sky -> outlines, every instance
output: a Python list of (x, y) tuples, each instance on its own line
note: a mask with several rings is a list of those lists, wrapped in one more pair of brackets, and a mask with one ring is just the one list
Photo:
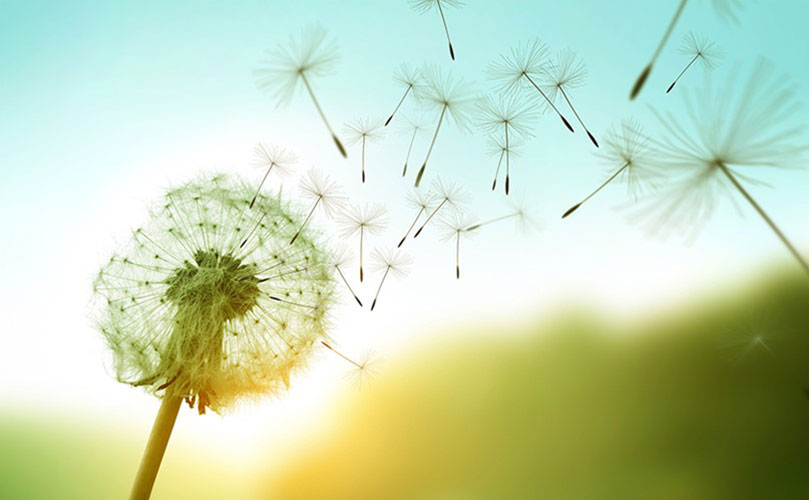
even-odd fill
[[(705, 70), (695, 66), (669, 96), (663, 92), (688, 59), (676, 49), (689, 29), (712, 38), (728, 54), (712, 77), (721, 85), (737, 63), (745, 71), (760, 54), (797, 82), (800, 102), (809, 98), (808, 37), (803, 36), (809, 5), (802, 1), (746, 2), (735, 23), (720, 19), (709, 1), (690, 1), (639, 99), (627, 100), (632, 83), (649, 58), (678, 2), (601, 2), (473, 1), (446, 12), (457, 59), (450, 61), (437, 12), (414, 13), (404, 1), (211, 2), (0, 2), (0, 203), (5, 225), (0, 300), (7, 315), (0, 378), (0, 410), (49, 408), (147, 433), (157, 403), (149, 396), (116, 383), (105, 368), (106, 350), (90, 319), (91, 280), (101, 264), (146, 217), (146, 206), (168, 187), (203, 171), (225, 171), (260, 180), (260, 172), (250, 165), (251, 150), (259, 140), (282, 145), (298, 153), (300, 173), (314, 166), (339, 182), (352, 200), (385, 203), (390, 221), (388, 231), (369, 244), (382, 247), (397, 243), (414, 214), (403, 200), (414, 179), (399, 176), (408, 141), (395, 120), (381, 141), (367, 146), (368, 183), (359, 183), (359, 149), (351, 148), (347, 159), (340, 158), (308, 98), (299, 92), (283, 107), (257, 88), (252, 74), (263, 54), (315, 22), (324, 26), (339, 47), (341, 59), (333, 74), (316, 79), (312, 86), (339, 135), (345, 122), (360, 117), (385, 119), (401, 95), (390, 77), (399, 63), (434, 64), (471, 84), (475, 96), (492, 92), (484, 69), (516, 44), (540, 37), (555, 52), (569, 47), (585, 60), (589, 77), (571, 96), (589, 129), (600, 139), (625, 117), (635, 116), (651, 135), (660, 132), (649, 108), (678, 111), (681, 90), (699, 88)], [(416, 262), (408, 278), (388, 283), (374, 313), (347, 302), (336, 310), (333, 335), (348, 354), (372, 349), (388, 359), (441, 342), (442, 333), (472, 325), (490, 325), (494, 337), (508, 325), (550, 315), (566, 304), (583, 303), (623, 317), (641, 316), (790, 261), (783, 246), (742, 199), (724, 200), (696, 241), (648, 239), (619, 207), (630, 201), (622, 185), (610, 186), (569, 219), (560, 221), (561, 213), (602, 181), (608, 168), (580, 130), (571, 135), (549, 114), (535, 122), (534, 135), (512, 166), (512, 199), (525, 199), (540, 228), (524, 234), (508, 223), (493, 225), (462, 244), (462, 280), (455, 280), (453, 244), (441, 241), (437, 225), (404, 246)], [(305, 429), (323, 424), (326, 406), (345, 388), (344, 364), (325, 353), (287, 395), (222, 418), (181, 415), (180, 441), (210, 431), (218, 446), (237, 455), (254, 446), (256, 432), (272, 442), (283, 442), (289, 428)], [(489, 189), (495, 160), (486, 154), (484, 135), (448, 124), (440, 132), (427, 172), (462, 184), (472, 201), (469, 210), (483, 220), (509, 212), (506, 197)], [(800, 249), (809, 249), (807, 171), (797, 169), (764, 171), (759, 177), (773, 187), (752, 186), (750, 191)], [(412, 153), (419, 164), (427, 144), (423, 135)], [(285, 192), (298, 195), (295, 175), (283, 181)], [(363, 297), (373, 293), (374, 277), (362, 287)], [(798, 108), (794, 119), (805, 124), (806, 109)], [(330, 230), (328, 218), (315, 221)], [(413, 114), (412, 102), (402, 112)]]

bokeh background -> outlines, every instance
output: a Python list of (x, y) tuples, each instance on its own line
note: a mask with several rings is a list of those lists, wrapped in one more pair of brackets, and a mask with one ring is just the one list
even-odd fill
[[(152, 498), (391, 498), (414, 499), (519, 498), (656, 498), (685, 499), (806, 498), (809, 494), (809, 402), (802, 388), (809, 383), (806, 306), (809, 282), (763, 222), (739, 200), (723, 200), (697, 241), (647, 239), (619, 207), (629, 200), (622, 186), (610, 186), (567, 221), (558, 216), (602, 180), (606, 168), (582, 133), (569, 134), (547, 114), (512, 169), (513, 198), (525, 199), (541, 229), (525, 233), (508, 224), (492, 225), (462, 246), (463, 279), (455, 281), (453, 247), (432, 231), (405, 246), (416, 262), (408, 278), (388, 284), (373, 314), (347, 301), (335, 313), (333, 334), (346, 354), (377, 353), (376, 379), (358, 392), (346, 379), (349, 366), (325, 351), (281, 398), (247, 403), (232, 414), (199, 416), (181, 411)], [(721, 19), (707, 0), (690, 2), (638, 101), (626, 99), (678, 2), (617, 1), (613, 2), (477, 1), (446, 12), (458, 60), (450, 62), (438, 15), (413, 13), (405, 1), (209, 2), (29, 2), (1, 0), (0, 10), (0, 207), (4, 222), (0, 295), (5, 320), (0, 368), (0, 498), (124, 498), (159, 401), (114, 381), (106, 367), (107, 354), (89, 316), (92, 277), (104, 260), (146, 216), (145, 206), (168, 186), (204, 170), (222, 170), (261, 179), (249, 158), (258, 140), (284, 145), (300, 155), (300, 172), (315, 166), (340, 182), (352, 199), (386, 203), (390, 229), (369, 246), (394, 246), (414, 215), (403, 200), (413, 181), (399, 176), (408, 138), (394, 127), (367, 152), (368, 183), (360, 185), (358, 149), (340, 159), (306, 95), (298, 95), (283, 108), (256, 88), (252, 74), (264, 52), (315, 22), (324, 26), (340, 47), (341, 61), (334, 74), (315, 81), (315, 89), (335, 129), (355, 117), (387, 117), (401, 94), (390, 78), (399, 63), (435, 63), (472, 84), (477, 95), (491, 91), (484, 68), (518, 43), (540, 36), (555, 51), (571, 47), (588, 63), (588, 81), (573, 94), (577, 108), (597, 138), (625, 117), (635, 116), (651, 135), (659, 131), (649, 109), (678, 110), (681, 89), (698, 88), (704, 72), (695, 66), (670, 96), (663, 92), (688, 59), (676, 50), (685, 31), (694, 30), (714, 39), (728, 55), (711, 77), (723, 83), (736, 63), (747, 69), (760, 54), (798, 83), (799, 99), (806, 101), (808, 73), (805, 1), (741, 2), (737, 23)], [(509, 211), (503, 195), (489, 190), (494, 163), (480, 133), (464, 134), (452, 125), (443, 128), (427, 171), (462, 184), (473, 201), (468, 210), (485, 220)], [(753, 186), (751, 191), (803, 253), (809, 248), (809, 173), (799, 169), (767, 171), (758, 176), (773, 187)], [(413, 152), (418, 164), (428, 140), (423, 136)], [(282, 182), (286, 193), (297, 193), (294, 175)], [(374, 293), (373, 278), (360, 289), (364, 298)], [(795, 119), (805, 123), (806, 109), (795, 109)]]

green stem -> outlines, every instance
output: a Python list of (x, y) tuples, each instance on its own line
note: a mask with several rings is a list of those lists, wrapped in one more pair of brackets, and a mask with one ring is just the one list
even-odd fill
[(144, 452), (129, 498), (131, 500), (148, 500), (150, 496), (168, 442), (182, 401), (181, 397), (165, 395), (163, 398)]

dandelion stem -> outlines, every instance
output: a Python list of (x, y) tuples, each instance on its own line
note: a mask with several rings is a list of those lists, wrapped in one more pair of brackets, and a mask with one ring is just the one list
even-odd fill
[(252, 209), (259, 193), (272, 169), (275, 164), (273, 161), (265, 173), (250, 203), (248, 208)]
[(346, 286), (352, 294), (357, 302), (360, 306), (360, 307), (364, 307), (361, 301), (348, 282), (341, 270), (339, 266), (335, 266), (335, 267)]
[(379, 285), (373, 301), (372, 303), (371, 310), (373, 311), (382, 287), (389, 272), (391, 267), (390, 268), (390, 264), (386, 269), (381, 281)]
[(335, 349), (324, 341), (320, 341), (322, 345), (346, 361), (357, 367), (358, 369), (363, 370), (364, 366), (356, 362), (350, 358), (344, 355)]
[(571, 214), (580, 207), (580, 206), (591, 198), (613, 180), (631, 164), (627, 162), (600, 185), (592, 192), (582, 200), (578, 203), (569, 208), (562, 216), (562, 220)]
[(652, 69), (653, 65), (663, 48), (667, 40), (671, 34), (688, 0), (681, 0), (681, 1), (667, 29), (658, 45), (649, 62), (636, 80), (630, 94), (630, 100), (632, 100), (638, 95), (642, 88)]
[(363, 249), (364, 229), (364, 225), (360, 225), (360, 230), (359, 253), (359, 272), (360, 282), (364, 281), (363, 280)]
[(397, 246), (397, 248), (401, 247), (404, 242), (414, 227), (421, 215), (424, 211), (426, 207), (421, 207), (418, 212), (412, 223), (409, 227), (407, 231)]
[(505, 156), (505, 150), (501, 150), (500, 155), (498, 161), (496, 170), (492, 185), (492, 190), (494, 191), (495, 189), (497, 180), (504, 156)]
[(145, 500), (149, 498), (171, 434), (173, 429), (182, 399), (181, 397), (164, 395), (152, 428), (129, 498), (131, 500)]
[(262, 215), (241, 243), (239, 248), (243, 248), (246, 244), (249, 239), (259, 227), (266, 216), (266, 212), (265, 211)]
[(667, 95), (671, 91), (679, 80), (685, 73), (693, 64), (700, 57), (701, 53), (698, 52), (686, 66), (671, 84), (666, 91)]
[(385, 128), (389, 124), (411, 90), (414, 86), (409, 84), (407, 88), (403, 94), (400, 100), (391, 114), (384, 124)]
[(364, 134), (362, 137), (362, 151), (361, 155), (362, 177), (362, 183), (365, 183), (365, 157), (366, 141), (366, 137)]
[(414, 129), (408, 149), (405, 162), (404, 161), (404, 166), (402, 174), (403, 178), (405, 176), (408, 166), (409, 160), (416, 136), (419, 129), (415, 127)]
[(278, 302), (312, 309), (316, 309), (316, 306), (314, 306), (307, 304), (282, 299), (278, 297), (270, 295), (269, 298)]
[(764, 211), (760, 206), (744, 188), (741, 184), (726, 166), (719, 162), (718, 166), (731, 182), (760, 215), (775, 233), (782, 242), (797, 260), (803, 269), (809, 274), (809, 264), (801, 255), (768, 215)]
[(460, 278), (459, 258), (460, 248), (460, 238), (461, 232), (460, 230), (456, 232), (456, 279)]
[(574, 130), (568, 121), (561, 113), (552, 101), (538, 85), (534, 81), (526, 72), (521, 73), (542, 96), (553, 110), (554, 110), (561, 119), (570, 132), (574, 132)]
[(509, 145), (508, 126), (508, 122), (504, 122), (505, 144), (506, 167), (505, 184), (505, 194), (508, 195), (509, 193), (509, 182), (510, 164)]
[(341, 142), (333, 130), (326, 117), (306, 77), (305, 73), (299, 72), (301, 77), (309, 94), (315, 105), (317, 110), (329, 132), (331, 134), (336, 146), (343, 157), (346, 158), (347, 154)]
[(573, 113), (586, 132), (592, 143), (597, 147), (600, 147), (596, 139), (583, 122), (583, 121), (573, 106), (563, 87), (560, 85), (558, 88)]
[(301, 226), (292, 238), (289, 244), (291, 245), (294, 243), (301, 233), (301, 232), (308, 222), (313, 214), (318, 205), (323, 198), (318, 198), (313, 205), (310, 211)]
[(416, 238), (435, 214), (439, 211), (442, 206), (446, 203), (447, 199), (445, 198), (431, 213), (417, 231), (414, 235), (414, 238)]
[(449, 47), (451, 58), (454, 62), (455, 58), (453, 47), (451, 42), (447, 24), (445, 18), (441, 4), (441, 0), (437, 0), (437, 4), (440, 15), (445, 31)]
[(418, 187), (426, 167), (428, 161), (437, 138), (448, 105), (445, 103), (442, 108), (436, 128), (431, 142), (429, 147), (424, 161), (422, 166), (417, 175), (415, 183), (415, 187)]
[(518, 216), (520, 214), (518, 213), (514, 213), (501, 216), (480, 223), (474, 224), (462, 230), (464, 231), (471, 231), (479, 229), (479, 228), (487, 225), (514, 217)]

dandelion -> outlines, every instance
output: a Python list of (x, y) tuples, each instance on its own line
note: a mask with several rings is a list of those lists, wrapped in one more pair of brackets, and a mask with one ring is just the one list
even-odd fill
[(435, 193), (434, 197), (436, 205), (435, 207), (426, 218), (424, 222), (414, 234), (415, 239), (439, 211), (446, 207), (452, 207), (457, 209), (464, 199), (462, 189), (454, 184), (450, 183), (446, 184), (439, 179), (435, 180), (433, 190)]
[(503, 215), (481, 222), (467, 225), (465, 230), (472, 231), (476, 231), (481, 228), (486, 226), (506, 220), (514, 220), (519, 230), (526, 233), (538, 226), (531, 214), (529, 209), (526, 206), (524, 201), (519, 202), (510, 204), (510, 208), (509, 212)]
[[(647, 65), (642, 71), (636, 80), (632, 88), (630, 95), (630, 100), (634, 100), (642, 89), (652, 70), (653, 66), (660, 54), (678, 21), (688, 0), (681, 0), (674, 15), (670, 21), (669, 25)], [(743, 0), (710, 0), (716, 14), (724, 20), (730, 20), (734, 22), (738, 22), (737, 11), (741, 9), (743, 5)]]
[(297, 156), (293, 153), (288, 151), (284, 148), (259, 143), (254, 149), (254, 156), (253, 165), (266, 170), (262, 179), (250, 203), (249, 208), (252, 209), (255, 203), (257, 197), (268, 177), (273, 170), (280, 174), (284, 174), (288, 172), (290, 166), (297, 162)]
[(394, 72), (394, 82), (399, 86), (404, 88), (404, 92), (393, 111), (384, 124), (385, 128), (391, 122), (394, 116), (404, 102), (408, 95), (413, 94), (417, 97), (422, 84), (422, 78), (419, 71), (410, 67), (406, 64), (401, 64), (399, 68)]
[(397, 246), (397, 248), (401, 247), (404, 242), (411, 232), (422, 215), (426, 213), (434, 203), (434, 196), (432, 192), (425, 193), (418, 190), (414, 190), (408, 195), (407, 200), (410, 205), (417, 209), (416, 216)]
[(402, 178), (406, 175), (409, 164), (409, 159), (417, 136), (427, 130), (427, 126), (425, 125), (425, 121), (421, 115), (417, 115), (415, 118), (405, 117), (406, 124), (401, 128), (403, 132), (410, 136), (410, 139), (402, 173)]
[(517, 138), (511, 138), (507, 147), (505, 140), (490, 135), (487, 140), (487, 153), (498, 158), (496, 169), (492, 184), (492, 191), (494, 191), (504, 159), (507, 155), (512, 158), (519, 156), (523, 145), (522, 141)]
[(364, 240), (366, 235), (377, 235), (385, 230), (387, 223), (386, 210), (382, 205), (378, 204), (368, 205), (361, 206), (351, 206), (347, 212), (342, 215), (338, 222), (342, 227), (342, 236), (346, 238), (354, 237), (355, 235), (359, 235), (359, 276), (361, 283), (364, 279), (363, 262), (363, 250)]
[(568, 49), (559, 53), (555, 62), (549, 66), (545, 74), (544, 80), (547, 86), (551, 89), (548, 93), (551, 100), (555, 100), (557, 95), (561, 94), (570, 109), (587, 134), (592, 143), (599, 148), (599, 143), (583, 122), (581, 117), (574, 107), (568, 94), (570, 90), (582, 85), (587, 76), (587, 70), (582, 60), (577, 57), (574, 52)]
[(454, 51), (443, 9), (445, 7), (459, 7), (463, 6), (463, 2), (459, 0), (409, 0), (412, 9), (419, 13), (423, 13), (428, 11), (434, 7), (437, 9), (440, 15), (445, 32), (449, 48), (451, 58), (454, 62), (455, 58)]
[(279, 105), (288, 102), (302, 84), (312, 100), (318, 113), (342, 156), (346, 157), (346, 151), (327, 119), (314, 93), (311, 80), (330, 74), (339, 58), (337, 49), (333, 42), (326, 42), (327, 33), (321, 26), (310, 26), (302, 31), (298, 39), (291, 37), (288, 47), (280, 46), (273, 50), (265, 51), (266, 58), (260, 62), (260, 66), (254, 71), (257, 87), (261, 90), (272, 92)]
[(441, 241), (446, 241), (455, 240), (456, 279), (460, 279), (460, 242), (462, 237), (471, 237), (475, 234), (474, 231), (482, 225), (476, 223), (475, 219), (471, 216), (462, 212), (454, 212), (440, 222), (444, 229), (444, 234)]
[(771, 64), (761, 59), (753, 68), (749, 78), (735, 99), (735, 80), (739, 72), (733, 70), (727, 84), (719, 89), (709, 85), (694, 94), (684, 92), (685, 108), (691, 121), (691, 127), (686, 127), (671, 113), (654, 112), (669, 135), (662, 140), (653, 142), (668, 170), (681, 175), (670, 183), (672, 187), (663, 201), (638, 214), (639, 218), (652, 216), (650, 223), (653, 233), (666, 228), (679, 229), (694, 237), (712, 211), (718, 195), (731, 193), (734, 188), (754, 208), (808, 274), (809, 265), (780, 229), (746, 189), (743, 183), (756, 184), (755, 180), (741, 171), (746, 168), (773, 168), (799, 165), (804, 161), (808, 147), (802, 135), (802, 127), (790, 125), (797, 108), (793, 85), (774, 71)]
[(382, 272), (383, 274), (372, 304), (371, 309), (373, 311), (377, 302), (379, 295), (387, 277), (390, 273), (395, 278), (399, 279), (404, 278), (407, 274), (412, 261), (411, 257), (397, 250), (389, 251), (383, 251), (376, 249), (372, 252), (371, 261), (372, 261), (371, 268), (373, 272)]
[(513, 93), (525, 86), (529, 86), (538, 92), (543, 99), (544, 106), (548, 107), (558, 116), (569, 131), (574, 132), (573, 127), (556, 106), (551, 98), (542, 89), (537, 82), (547, 70), (548, 60), (548, 47), (538, 39), (534, 39), (511, 50), (509, 54), (500, 56), (500, 60), (490, 64), (487, 71), (491, 78), (499, 82), (496, 90), (509, 94)]
[(676, 84), (696, 61), (699, 60), (705, 70), (711, 70), (715, 68), (718, 60), (723, 56), (723, 52), (716, 48), (715, 43), (692, 32), (688, 32), (685, 36), (680, 51), (684, 54), (691, 57), (689, 62), (667, 89), (665, 93), (670, 93)]
[(373, 368), (377, 361), (377, 357), (371, 352), (367, 352), (358, 362), (337, 350), (325, 341), (321, 341), (321, 345), (352, 365), (354, 368), (350, 374), (351, 375), (352, 385), (359, 389), (375, 375)]
[(340, 246), (334, 252), (331, 262), (332, 267), (335, 269), (349, 291), (355, 299), (359, 306), (363, 308), (363, 304), (349, 283), (345, 276), (342, 269), (350, 264), (353, 258), (347, 248)]
[(352, 146), (357, 144), (361, 144), (361, 163), (362, 181), (364, 184), (366, 178), (365, 171), (366, 142), (377, 142), (381, 137), (382, 133), (380, 125), (374, 120), (366, 118), (362, 118), (350, 123), (345, 126), (345, 132), (348, 136), (348, 144)]
[(309, 171), (307, 176), (302, 179), (301, 184), (301, 191), (304, 197), (312, 201), (312, 205), (306, 217), (301, 224), (298, 230), (292, 237), (288, 244), (293, 245), (311, 218), (317, 208), (321, 207), (328, 217), (333, 217), (338, 210), (343, 207), (345, 200), (341, 193), (339, 186), (313, 169)]
[(656, 186), (660, 175), (652, 158), (648, 140), (644, 135), (639, 124), (632, 119), (622, 121), (620, 129), (611, 129), (605, 141), (606, 147), (604, 153), (600, 155), (610, 165), (618, 168), (610, 173), (606, 180), (582, 200), (571, 207), (562, 215), (563, 219), (570, 215), (611, 182), (617, 179), (626, 183), (629, 194), (635, 199), (648, 186)]
[(424, 101), (427, 106), (439, 112), (437, 125), (423, 163), (416, 177), (415, 186), (418, 187), (424, 173), (443, 121), (447, 113), (460, 129), (465, 130), (468, 116), (468, 107), (470, 100), (468, 86), (461, 80), (454, 80), (451, 75), (443, 73), (437, 66), (429, 66), (423, 72), (425, 79)]
[(533, 136), (530, 129), (531, 123), (537, 116), (517, 94), (497, 99), (487, 96), (478, 100), (478, 125), (482, 131), (495, 137), (503, 136), (503, 144), (501, 160), (505, 157), (506, 172), (505, 177), (505, 194), (509, 194), (510, 164), (510, 135), (513, 141), (515, 136), (524, 138)]
[[(257, 196), (254, 210), (247, 209), (253, 195), (253, 188), (222, 175), (200, 177), (169, 191), (164, 200), (150, 211), (150, 221), (133, 232), (131, 242), (102, 266), (93, 283), (97, 324), (112, 353), (113, 368), (119, 382), (142, 388), (163, 399), (129, 498), (148, 499), (182, 400), (203, 414), (209, 408), (219, 413), (232, 408), (239, 399), (277, 393), (289, 385), (290, 376), (305, 365), (317, 342), (325, 337), (326, 316), (334, 301), (334, 284), (328, 263), (329, 254), (313, 231), (303, 232), (294, 247), (286, 244), (302, 215), (279, 197)], [(259, 221), (260, 214), (268, 214), (251, 245), (241, 248), (237, 246), (246, 227)]]

